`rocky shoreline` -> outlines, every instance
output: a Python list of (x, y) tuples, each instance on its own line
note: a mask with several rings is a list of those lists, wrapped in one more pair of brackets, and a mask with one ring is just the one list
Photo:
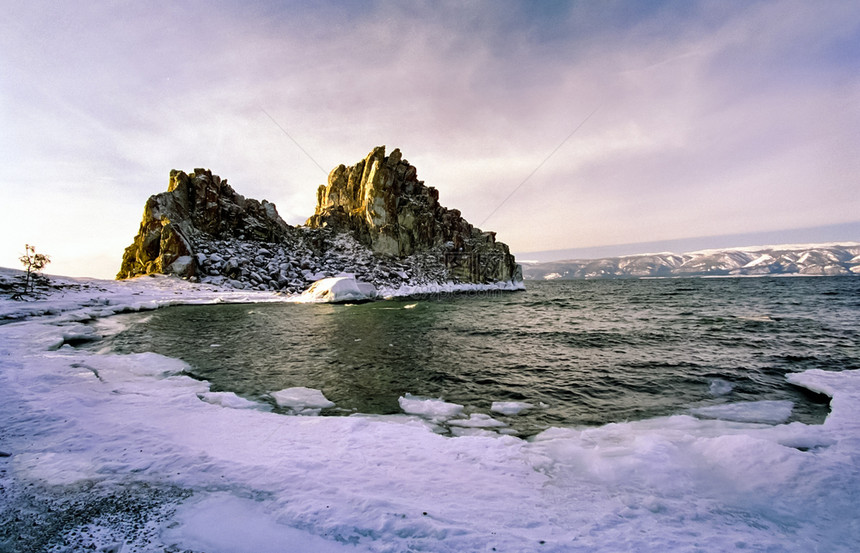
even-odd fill
[[(299, 238), (290, 245), (234, 239), (208, 240), (204, 238), (193, 241), (197, 273), (189, 278), (204, 283), (241, 289), (279, 291), (292, 294), (300, 293), (314, 282), (328, 277), (350, 276), (379, 288), (397, 288), (405, 284), (417, 285), (444, 282), (447, 276), (430, 253), (416, 254), (405, 259), (385, 259), (375, 255), (359, 244), (347, 233), (336, 234), (324, 230), (298, 229)], [(313, 243), (324, 243), (323, 248), (314, 248)]]

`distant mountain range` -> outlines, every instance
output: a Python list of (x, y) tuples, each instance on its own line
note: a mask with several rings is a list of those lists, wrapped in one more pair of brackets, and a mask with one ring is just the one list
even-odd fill
[(798, 275), (832, 276), (841, 275), (860, 275), (860, 243), (856, 242), (763, 246), (704, 250), (680, 254), (670, 253), (654, 253), (595, 259), (583, 259), (533, 263), (522, 263), (524, 278), (529, 280), (638, 278), (661, 277)]

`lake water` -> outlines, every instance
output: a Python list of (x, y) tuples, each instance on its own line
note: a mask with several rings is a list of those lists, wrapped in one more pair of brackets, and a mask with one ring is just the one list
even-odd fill
[[(402, 413), (398, 400), (406, 393), (465, 405), (465, 413), (485, 413), (506, 421), (519, 435), (530, 436), (550, 426), (594, 425), (682, 413), (707, 406), (763, 400), (793, 401), (790, 420), (819, 423), (829, 411), (825, 399), (786, 383), (785, 374), (815, 368), (830, 370), (860, 369), (860, 277), (801, 278), (797, 277), (527, 282), (526, 292), (452, 296), (429, 296), (352, 305), (256, 304), (169, 307), (152, 312), (119, 315), (125, 328), (98, 346), (121, 352), (152, 351), (187, 361), (190, 375), (211, 382), (212, 391), (231, 391), (250, 399), (275, 404), (267, 393), (298, 386), (321, 390), (337, 407), (323, 410), (322, 415)], [(501, 401), (526, 402), (535, 406), (516, 416), (493, 415), (490, 404)]]

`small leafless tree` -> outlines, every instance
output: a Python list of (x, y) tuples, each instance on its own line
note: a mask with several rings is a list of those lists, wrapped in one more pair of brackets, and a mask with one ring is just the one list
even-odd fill
[(26, 274), (24, 293), (30, 292), (35, 282), (35, 277), (50, 261), (50, 257), (41, 253), (36, 253), (34, 246), (26, 244), (25, 249), (26, 253), (18, 259), (25, 266)]

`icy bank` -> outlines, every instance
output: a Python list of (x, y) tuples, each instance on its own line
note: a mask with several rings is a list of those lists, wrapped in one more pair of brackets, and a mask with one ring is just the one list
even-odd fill
[(500, 281), (486, 284), (470, 283), (444, 282), (421, 284), (404, 284), (397, 287), (380, 287), (378, 296), (386, 298), (435, 295), (440, 294), (477, 294), (489, 292), (508, 291), (522, 291), (526, 289), (523, 281)]
[(482, 551), (568, 552), (763, 551), (854, 551), (860, 537), (856, 508), (860, 485), (860, 371), (833, 372), (811, 371), (790, 376), (792, 383), (832, 396), (832, 412), (823, 425), (749, 423), (683, 415), (590, 428), (553, 428), (529, 441), (486, 431), (500, 426), (487, 416), (471, 416), (458, 425), (468, 434), (453, 439), (433, 432), (432, 418), (459, 415), (459, 405), (404, 395), (405, 409), (415, 415), (330, 417), (285, 416), (265, 411), (229, 395), (212, 395), (208, 384), (183, 376), (184, 363), (154, 354), (98, 355), (68, 346), (69, 338), (90, 335), (88, 320), (117, 312), (188, 302), (239, 301), (278, 296), (234, 295), (169, 279), (147, 278), (124, 282), (89, 282), (90, 288), (61, 290), (37, 303), (0, 301), (6, 324), (0, 324), (0, 447), (0, 483), (5, 491), (0, 511), (0, 549), (20, 550), (22, 534), (30, 550), (69, 549), (112, 547), (125, 551), (189, 550), (222, 553), (245, 551), (447, 552)]
[(523, 282), (506, 281), (482, 284), (450, 282), (442, 282), (419, 284), (404, 284), (397, 287), (382, 287), (378, 289), (371, 284), (356, 279), (350, 276), (338, 276), (319, 280), (313, 283), (306, 291), (299, 295), (290, 297), (288, 301), (299, 303), (342, 303), (366, 301), (383, 298), (388, 299), (401, 297), (432, 296), (447, 294), (472, 294), (476, 295), (493, 292), (525, 291)]
[(739, 402), (691, 409), (692, 414), (704, 418), (710, 418), (741, 422), (757, 422), (769, 424), (783, 423), (790, 418), (793, 407), (793, 402), (784, 400), (776, 401), (757, 401)]
[[(50, 281), (53, 288), (49, 293), (42, 293), (27, 301), (13, 301), (0, 297), (0, 324), (11, 321), (20, 320), (38, 316), (63, 317), (62, 321), (86, 321), (125, 312), (145, 311), (173, 305), (186, 304), (199, 304), (269, 302), (286, 302), (285, 296), (272, 292), (236, 290), (204, 284), (196, 284), (174, 277), (154, 274), (148, 276), (119, 281), (51, 276)], [(0, 279), (10, 282), (19, 277), (22, 271), (0, 268)]]

